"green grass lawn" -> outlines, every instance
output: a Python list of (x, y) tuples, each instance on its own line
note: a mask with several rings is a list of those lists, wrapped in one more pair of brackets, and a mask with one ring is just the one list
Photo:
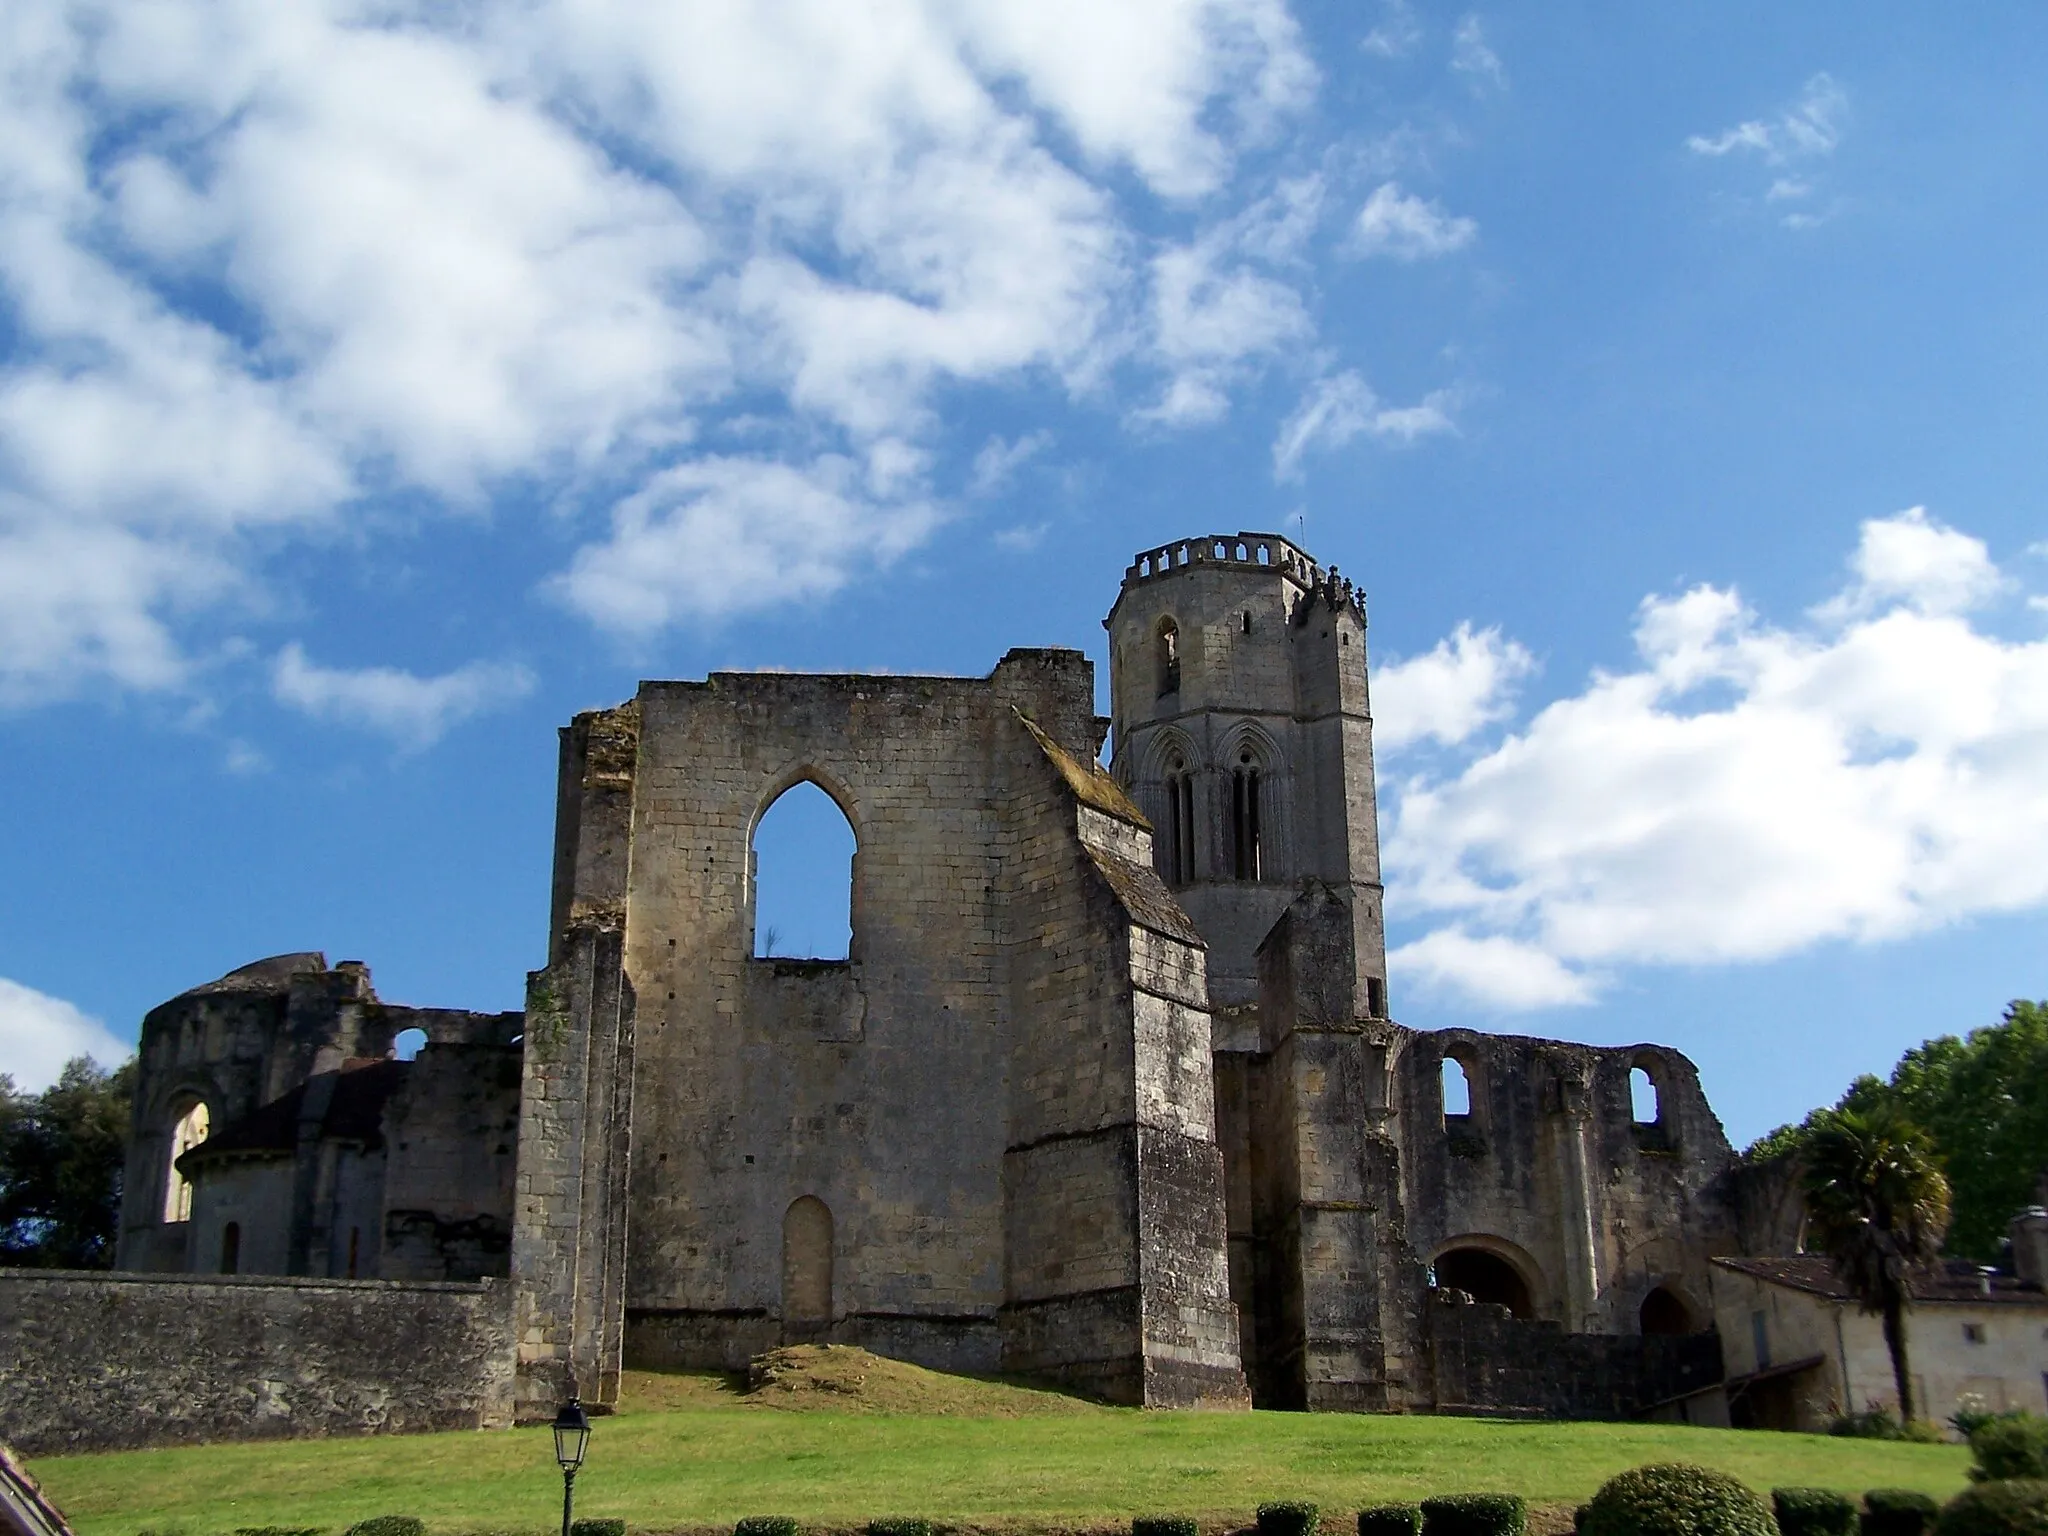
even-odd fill
[[(975, 1382), (953, 1395), (871, 1400), (832, 1391), (740, 1396), (709, 1378), (636, 1377), (621, 1413), (598, 1420), (578, 1490), (577, 1514), (623, 1516), (636, 1532), (724, 1526), (746, 1513), (787, 1513), (816, 1526), (856, 1526), (875, 1514), (918, 1514), (956, 1525), (1021, 1531), (1105, 1527), (1137, 1513), (1191, 1513), (1216, 1526), (1246, 1523), (1259, 1501), (1301, 1497), (1321, 1502), (1333, 1528), (1364, 1502), (1467, 1490), (1514, 1490), (1539, 1505), (1574, 1505), (1615, 1472), (1647, 1461), (1688, 1460), (1727, 1470), (1758, 1488), (1815, 1484), (1857, 1494), (1871, 1486), (1913, 1487), (1944, 1497), (1965, 1484), (1965, 1449), (1645, 1424), (1563, 1424), (1420, 1417), (1132, 1412)], [(544, 1531), (559, 1520), (560, 1481), (545, 1428), (265, 1443), (38, 1459), (32, 1468), (83, 1536), (128, 1536), (143, 1530), (201, 1536), (262, 1524), (339, 1528), (374, 1513), (422, 1516), (433, 1533)]]

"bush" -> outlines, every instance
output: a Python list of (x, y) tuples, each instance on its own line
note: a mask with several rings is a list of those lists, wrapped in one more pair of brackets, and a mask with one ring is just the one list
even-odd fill
[(626, 1536), (626, 1522), (620, 1518), (591, 1518), (574, 1520), (570, 1527), (570, 1536)]
[(1865, 1493), (1860, 1524), (1860, 1536), (1924, 1536), (1939, 1513), (1940, 1503), (1930, 1496), (1915, 1490), (1895, 1489), (1873, 1489)]
[(1386, 1503), (1362, 1509), (1357, 1515), (1357, 1536), (1417, 1536), (1421, 1529), (1423, 1516), (1419, 1506), (1405, 1503)]
[(735, 1525), (734, 1536), (797, 1536), (798, 1524), (795, 1518), (781, 1515), (758, 1515), (741, 1518)]
[(1317, 1529), (1319, 1517), (1319, 1506), (1311, 1502), (1299, 1501), (1275, 1501), (1257, 1506), (1257, 1527), (1259, 1536), (1312, 1536)]
[(1420, 1503), (1424, 1536), (1521, 1536), (1526, 1527), (1526, 1503), (1520, 1496), (1498, 1493), (1470, 1493), (1431, 1497)]
[(932, 1536), (932, 1525), (928, 1519), (917, 1517), (886, 1517), (869, 1521), (866, 1528), (867, 1536)]
[(1979, 1483), (1956, 1496), (1942, 1510), (1935, 1527), (1935, 1536), (2048, 1536), (2048, 1479), (2008, 1479)]
[(416, 1517), (404, 1515), (384, 1515), (360, 1521), (348, 1528), (344, 1536), (425, 1536), (425, 1523)]
[(1781, 1536), (1855, 1536), (1858, 1522), (1856, 1505), (1849, 1499), (1831, 1490), (1801, 1487), (1773, 1489), (1772, 1504)]
[(1888, 1409), (1873, 1406), (1862, 1412), (1840, 1415), (1829, 1423), (1827, 1433), (1833, 1436), (1897, 1441), (1904, 1438), (1904, 1431), (1897, 1415)]
[(1152, 1516), (1134, 1518), (1131, 1523), (1131, 1536), (1198, 1536), (1198, 1524), (1194, 1518), (1183, 1516)]
[(1572, 1519), (1572, 1528), (1575, 1535), (1583, 1531), (1587, 1514), (1590, 1505), (1582, 1504), (1575, 1507)]
[(1581, 1536), (1776, 1536), (1776, 1525), (1770, 1509), (1759, 1495), (1738, 1480), (1722, 1473), (1686, 1463), (1649, 1464), (1620, 1474), (1602, 1486), (1588, 1506), (1578, 1528)]
[(1969, 1476), (1980, 1482), (2014, 1479), (2048, 1479), (2048, 1417), (2030, 1413), (2010, 1414), (1980, 1425), (1970, 1437), (1970, 1445), (1976, 1464)]
[(232, 1536), (325, 1536), (323, 1528), (303, 1528), (275, 1526), (235, 1528)]

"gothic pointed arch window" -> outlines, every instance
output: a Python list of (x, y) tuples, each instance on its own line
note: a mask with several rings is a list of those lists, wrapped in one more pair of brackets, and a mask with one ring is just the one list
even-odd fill
[(1252, 747), (1248, 743), (1240, 748), (1231, 770), (1230, 830), (1231, 874), (1234, 879), (1256, 881), (1262, 878), (1265, 859), (1263, 818), (1266, 789), (1262, 762)]
[(858, 847), (856, 832), (838, 802), (815, 782), (801, 778), (771, 801), (757, 822), (752, 843), (754, 957), (847, 961), (853, 953), (854, 878)]
[(1166, 757), (1163, 782), (1165, 806), (1159, 855), (1162, 877), (1168, 884), (1179, 885), (1191, 882), (1194, 877), (1193, 775), (1183, 755), (1176, 751)]

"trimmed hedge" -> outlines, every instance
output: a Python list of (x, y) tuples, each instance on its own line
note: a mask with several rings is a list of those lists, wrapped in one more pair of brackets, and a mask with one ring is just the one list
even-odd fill
[(1732, 1476), (1690, 1464), (1661, 1462), (1623, 1472), (1602, 1486), (1588, 1506), (1578, 1528), (1581, 1536), (1778, 1536), (1771, 1509), (1758, 1494)]
[(1260, 1536), (1313, 1536), (1318, 1527), (1319, 1505), (1304, 1501), (1275, 1501), (1259, 1505), (1257, 1511), (1257, 1529)]
[(1464, 1493), (1425, 1498), (1420, 1504), (1423, 1536), (1522, 1536), (1526, 1528), (1526, 1501), (1519, 1496), (1501, 1493)]
[(796, 1518), (783, 1515), (758, 1515), (741, 1518), (735, 1525), (734, 1536), (797, 1536), (799, 1527)]
[(574, 1520), (570, 1527), (570, 1536), (626, 1536), (626, 1522), (621, 1518), (592, 1518)]
[(232, 1536), (325, 1536), (323, 1528), (305, 1528), (273, 1526), (235, 1528)]
[(929, 1519), (918, 1517), (885, 1517), (869, 1521), (866, 1528), (867, 1536), (932, 1536), (932, 1524)]
[(2048, 1479), (2004, 1479), (1979, 1483), (1956, 1496), (1943, 1508), (1935, 1528), (1935, 1536), (2048, 1536)]
[(1782, 1536), (1857, 1536), (1857, 1508), (1853, 1501), (1832, 1490), (1806, 1487), (1788, 1487), (1773, 1490), (1771, 1495), (1774, 1513)]
[(1419, 1505), (1403, 1503), (1384, 1503), (1360, 1510), (1357, 1517), (1357, 1536), (1419, 1536), (1424, 1521)]
[(1940, 1511), (1939, 1501), (1914, 1489), (1872, 1489), (1865, 1492), (1859, 1530), (1861, 1536), (1923, 1536), (1933, 1525)]
[(370, 1518), (350, 1526), (343, 1536), (425, 1536), (425, 1526), (423, 1521), (413, 1516), (393, 1514)]
[(1183, 1516), (1151, 1516), (1134, 1518), (1131, 1522), (1131, 1536), (1198, 1536), (1198, 1524), (1194, 1518)]
[(2048, 1417), (2030, 1413), (2005, 1415), (1978, 1426), (1968, 1439), (1976, 1464), (1969, 1476), (1981, 1482), (2009, 1479), (2048, 1479)]

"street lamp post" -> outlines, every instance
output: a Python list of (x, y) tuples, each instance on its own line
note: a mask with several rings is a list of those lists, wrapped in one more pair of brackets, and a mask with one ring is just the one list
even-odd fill
[(564, 1477), (562, 1536), (569, 1536), (572, 1518), (573, 1496), (573, 1480), (584, 1458), (590, 1433), (590, 1424), (585, 1411), (576, 1397), (572, 1396), (562, 1407), (552, 1425), (556, 1458)]

